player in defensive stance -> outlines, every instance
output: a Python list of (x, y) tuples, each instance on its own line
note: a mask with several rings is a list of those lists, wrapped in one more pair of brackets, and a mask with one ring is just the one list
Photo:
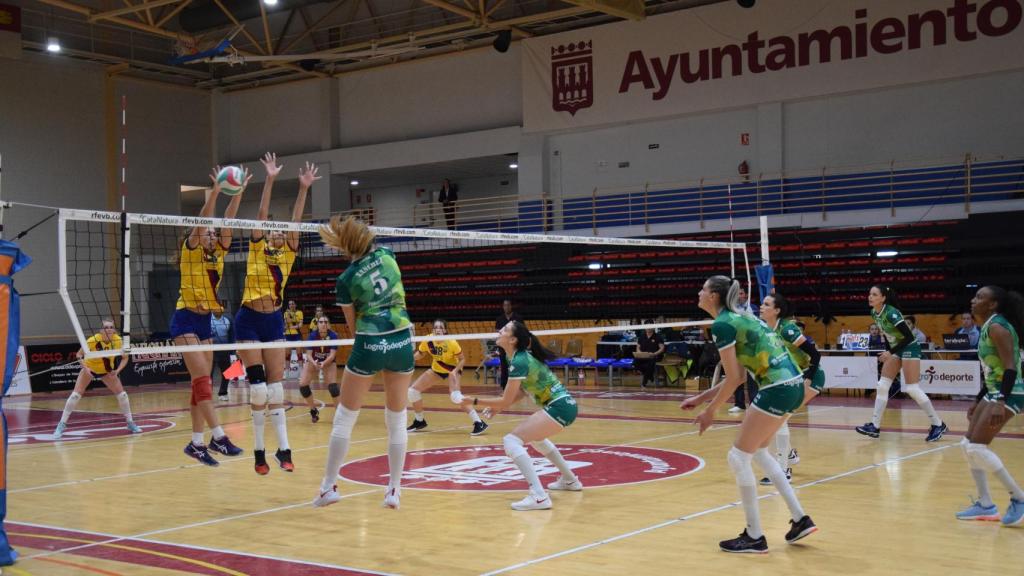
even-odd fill
[[(237, 343), (276, 342), (285, 340), (285, 327), (282, 312), (284, 290), (299, 247), (299, 233), (295, 231), (283, 232), (275, 230), (265, 234), (262, 230), (253, 229), (249, 242), (246, 271), (241, 305), (236, 315), (235, 334)], [(281, 348), (239, 349), (238, 354), (246, 370), (246, 376), (249, 383), (254, 442), (255, 473), (266, 476), (270, 470), (265, 454), (264, 433), (265, 422), (268, 412), (280, 446), (274, 455), (281, 469), (292, 473), (294, 466), (287, 433), (283, 383), (285, 367), (285, 350)], [(268, 219), (273, 183), (283, 166), (277, 166), (275, 154), (267, 153), (262, 160), (267, 174), (257, 215), (258, 220)], [(307, 162), (305, 168), (299, 170), (299, 189), (292, 213), (292, 222), (301, 222), (307, 194), (314, 181), (318, 179), (316, 166)]]
[(553, 490), (581, 491), (583, 486), (550, 438), (572, 424), (577, 417), (578, 405), (563, 384), (547, 367), (546, 362), (555, 358), (555, 354), (544, 348), (538, 338), (530, 332), (522, 322), (512, 320), (499, 331), (496, 343), (506, 354), (509, 359), (508, 382), (501, 397), (463, 397), (462, 404), (466, 407), (485, 407), (493, 415), (509, 407), (517, 401), (521, 392), (530, 396), (542, 408), (517, 425), (503, 440), (505, 452), (518, 468), (529, 485), (529, 494), (521, 500), (511, 504), (512, 509), (519, 511), (550, 509), (553, 503), (540, 481), (525, 445), (529, 443), (557, 467), (562, 476), (547, 486)]
[[(408, 397), (414, 411), (414, 419), (407, 431), (417, 431), (426, 428), (427, 423), (423, 414), (423, 406), (422, 393), (437, 385), (447, 381), (452, 402), (461, 406), (463, 396), (460, 389), (460, 382), (465, 359), (458, 341), (439, 339), (421, 342), (414, 356), (415, 361), (428, 353), (432, 359), (431, 368), (423, 372), (409, 388)], [(472, 436), (481, 435), (489, 426), (482, 421), (474, 408), (470, 407), (467, 410), (473, 422)], [(442, 319), (436, 319), (433, 325), (433, 335), (442, 337), (448, 333), (447, 322)]]
[[(961, 443), (979, 494), (978, 500), (955, 516), (962, 520), (1000, 520), (1006, 526), (1019, 525), (1024, 517), (1024, 492), (1008, 471), (999, 457), (989, 447), (992, 440), (1008, 421), (1024, 409), (1024, 381), (1021, 376), (1022, 362), (1019, 336), (1024, 330), (1024, 299), (1020, 294), (995, 286), (986, 286), (979, 289), (971, 302), (971, 312), (975, 319), (983, 322), (980, 332), (978, 351), (984, 376), (984, 384), (975, 404), (968, 410), (969, 427)], [(1010, 493), (1010, 502), (1006, 512), (1001, 518), (989, 492), (987, 476), (990, 473), (995, 476)]]
[[(777, 334), (751, 314), (739, 312), (739, 282), (723, 276), (712, 276), (705, 283), (699, 294), (699, 307), (715, 318), (710, 331), (719, 353), (726, 376), (708, 407), (695, 418), (701, 434), (712, 424), (715, 413), (736, 388), (745, 383), (747, 371), (758, 381), (760, 391), (750, 404), (753, 409), (746, 411), (737, 439), (728, 454), (727, 462), (736, 476), (748, 527), (737, 538), (720, 542), (722, 551), (738, 553), (767, 553), (767, 542), (761, 528), (756, 483), (751, 462), (756, 461), (773, 483), (789, 508), (792, 517), (790, 529), (784, 537), (789, 544), (795, 542), (818, 530), (811, 518), (805, 514), (791, 486), (784, 470), (767, 449), (773, 436), (789, 415), (804, 403), (804, 377)], [(684, 402), (683, 408), (690, 407)]]
[[(218, 290), (223, 275), (224, 259), (231, 245), (232, 229), (223, 227), (219, 231), (199, 226), (192, 229), (182, 243), (179, 259), (180, 275), (180, 292), (169, 331), (176, 345), (209, 345), (212, 341), (211, 312), (224, 310), (218, 295)], [(209, 466), (217, 466), (218, 462), (212, 457), (203, 441), (204, 422), (212, 431), (209, 449), (234, 457), (243, 451), (232, 443), (220, 425), (212, 401), (212, 377), (213, 351), (183, 352), (183, 358), (191, 379), (190, 413), (192, 424), (192, 440), (184, 449), (185, 454)], [(200, 217), (209, 217), (214, 214), (220, 189), (217, 179), (218, 166), (210, 176), (214, 187), (199, 213)], [(235, 217), (242, 197), (241, 193), (232, 197), (225, 211), (224, 218), (230, 219)], [(251, 176), (247, 173), (243, 184), (248, 185)]]
[(366, 393), (377, 373), (382, 373), (385, 392), (385, 420), (388, 436), (388, 459), (390, 476), (383, 505), (396, 510), (400, 504), (400, 487), (408, 439), (406, 427), (406, 406), (408, 390), (414, 367), (412, 333), (412, 324), (406, 309), (405, 292), (399, 268), (393, 252), (387, 248), (374, 246), (375, 235), (364, 222), (350, 216), (344, 219), (335, 215), (327, 225), (321, 226), (320, 234), (324, 244), (340, 252), (351, 263), (338, 278), (336, 285), (336, 301), (342, 308), (346, 322), (355, 335), (352, 350), (341, 377), (340, 404), (335, 412), (324, 476), (317, 496), (312, 503), (316, 507), (328, 506), (340, 500), (335, 481), (350, 444), (350, 438)]
[[(336, 377), (336, 369), (335, 360), (337, 348), (330, 346), (317, 346), (308, 348), (304, 352), (305, 360), (300, 381), (300, 393), (309, 408), (312, 422), (315, 423), (319, 421), (319, 410), (316, 405), (310, 384), (321, 371), (324, 379), (333, 384)], [(317, 318), (317, 328), (308, 336), (308, 341), (312, 342), (337, 339), (337, 334), (330, 327), (329, 320), (325, 317)], [(332, 390), (332, 398), (338, 395)]]
[[(54, 439), (60, 439), (65, 431), (68, 420), (89, 384), (95, 379), (99, 379), (115, 395), (121, 411), (125, 418), (128, 430), (134, 433), (142, 433), (141, 428), (133, 422), (129, 398), (119, 378), (119, 374), (127, 365), (128, 360), (127, 355), (122, 355), (115, 368), (113, 357), (107, 357), (85, 360), (77, 378), (73, 391), (68, 397), (62, 416), (53, 434)], [(122, 345), (122, 339), (117, 333), (112, 319), (103, 319), (101, 331), (88, 339), (86, 345), (91, 352), (120, 349)], [(84, 353), (81, 349), (76, 354), (80, 360)]]
[(875, 285), (870, 289), (868, 300), (871, 307), (871, 316), (882, 331), (889, 350), (879, 355), (878, 360), (882, 364), (881, 375), (878, 384), (872, 421), (855, 428), (856, 432), (877, 439), (880, 434), (880, 425), (887, 403), (890, 386), (902, 367), (904, 380), (903, 389), (929, 417), (931, 426), (925, 441), (932, 442), (939, 440), (948, 429), (945, 423), (940, 419), (927, 395), (920, 387), (920, 370), (921, 348), (899, 310), (895, 308), (895, 293), (887, 286)]

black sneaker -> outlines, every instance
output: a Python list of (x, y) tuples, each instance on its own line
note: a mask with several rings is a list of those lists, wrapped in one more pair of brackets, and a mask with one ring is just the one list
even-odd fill
[(261, 475), (268, 475), (270, 468), (266, 461), (265, 454), (265, 450), (254, 450), (255, 463), (254, 468), (256, 472)]
[(208, 451), (205, 446), (198, 446), (189, 441), (184, 450), (184, 453), (189, 456), (208, 466), (218, 466), (219, 464), (213, 457), (209, 455)]
[(880, 429), (870, 422), (863, 425), (856, 427), (855, 429), (857, 433), (874, 438), (878, 438), (880, 434)]
[(790, 520), (791, 527), (785, 536), (786, 542), (791, 544), (817, 531), (817, 527), (808, 515), (804, 515), (799, 521)]
[(226, 435), (220, 439), (212, 438), (209, 445), (210, 449), (225, 455), (228, 456), (236, 456), (242, 454), (243, 450), (232, 443)]
[(290, 472), (294, 472), (294, 465), (291, 459), (291, 449), (285, 450), (278, 449), (275, 453), (275, 457), (278, 462), (281, 469)]
[(944, 422), (938, 426), (932, 425), (926, 438), (926, 442), (934, 442), (939, 440), (945, 433), (948, 429), (947, 425)]
[(426, 428), (427, 424), (425, 420), (414, 419), (413, 423), (407, 427), (407, 431), (418, 431)]
[(482, 421), (478, 421), (474, 423), (473, 429), (470, 436), (476, 436), (480, 435), (484, 433), (489, 425)]
[(311, 419), (312, 423), (317, 423), (319, 420), (319, 410), (316, 408), (311, 408), (309, 412), (310, 412)]
[(736, 553), (748, 553), (765, 554), (768, 552), (766, 539), (764, 535), (756, 539), (751, 538), (745, 529), (736, 539), (720, 541), (720, 549), (725, 552)]

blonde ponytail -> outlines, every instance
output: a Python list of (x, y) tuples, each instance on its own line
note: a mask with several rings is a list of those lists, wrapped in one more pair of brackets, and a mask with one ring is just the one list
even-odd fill
[(375, 235), (364, 222), (351, 215), (343, 218), (339, 214), (332, 217), (329, 223), (320, 226), (319, 232), (324, 244), (336, 250), (349, 259), (354, 261), (366, 255), (371, 249), (374, 243)]

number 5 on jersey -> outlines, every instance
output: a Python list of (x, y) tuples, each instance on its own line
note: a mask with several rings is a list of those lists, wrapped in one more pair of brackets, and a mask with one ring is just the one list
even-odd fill
[(387, 291), (388, 287), (388, 283), (386, 279), (380, 276), (381, 272), (380, 270), (376, 270), (371, 273), (370, 278), (374, 286), (374, 291), (375, 295), (380, 295)]

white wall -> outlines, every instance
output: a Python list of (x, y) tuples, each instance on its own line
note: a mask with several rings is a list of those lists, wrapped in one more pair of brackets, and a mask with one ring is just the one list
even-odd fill
[(320, 81), (310, 80), (253, 90), (241, 91), (217, 96), (216, 110), (217, 126), (217, 156), (219, 162), (251, 161), (260, 157), (269, 150), (283, 156), (320, 148), (320, 134), (322, 118), (320, 103), (321, 94)]
[[(0, 59), (0, 77), (5, 79), (0, 95), (0, 152), (3, 156), (3, 200), (96, 210), (118, 207), (108, 201), (108, 178), (115, 173), (117, 142), (108, 142), (107, 127), (115, 137), (120, 94), (128, 98), (128, 170), (129, 210), (173, 213), (178, 211), (178, 184), (187, 181), (205, 182), (211, 158), (209, 100), (208, 94), (128, 81), (107, 81), (104, 68), (75, 62), (65, 58), (26, 53), (21, 61)], [(21, 293), (52, 291), (58, 288), (57, 234), (56, 218), (51, 219), (18, 242), (34, 262), (14, 278)], [(22, 300), (22, 337), (71, 334), (71, 325), (57, 295), (28, 297)], [(4, 238), (10, 238), (48, 215), (46, 210), (16, 207), (4, 213)]]
[[(429, 225), (421, 219), (433, 217), (433, 227), (443, 228), (446, 224), (440, 204), (436, 202), (438, 186), (436, 181), (382, 188), (358, 188), (353, 190), (353, 208), (365, 208), (372, 207), (376, 209), (376, 224), (383, 226)], [(518, 188), (518, 177), (513, 174), (493, 177), (461, 179), (457, 180), (459, 200), (464, 206), (458, 214), (457, 221), (485, 219), (492, 220), (497, 217), (514, 218), (516, 214), (514, 202), (505, 201), (498, 204), (495, 197), (514, 197)], [(420, 197), (415, 196), (417, 187), (425, 190)], [(373, 201), (367, 202), (367, 193)], [(418, 220), (412, 221), (414, 213)], [(413, 209), (418, 204), (424, 205)]]

